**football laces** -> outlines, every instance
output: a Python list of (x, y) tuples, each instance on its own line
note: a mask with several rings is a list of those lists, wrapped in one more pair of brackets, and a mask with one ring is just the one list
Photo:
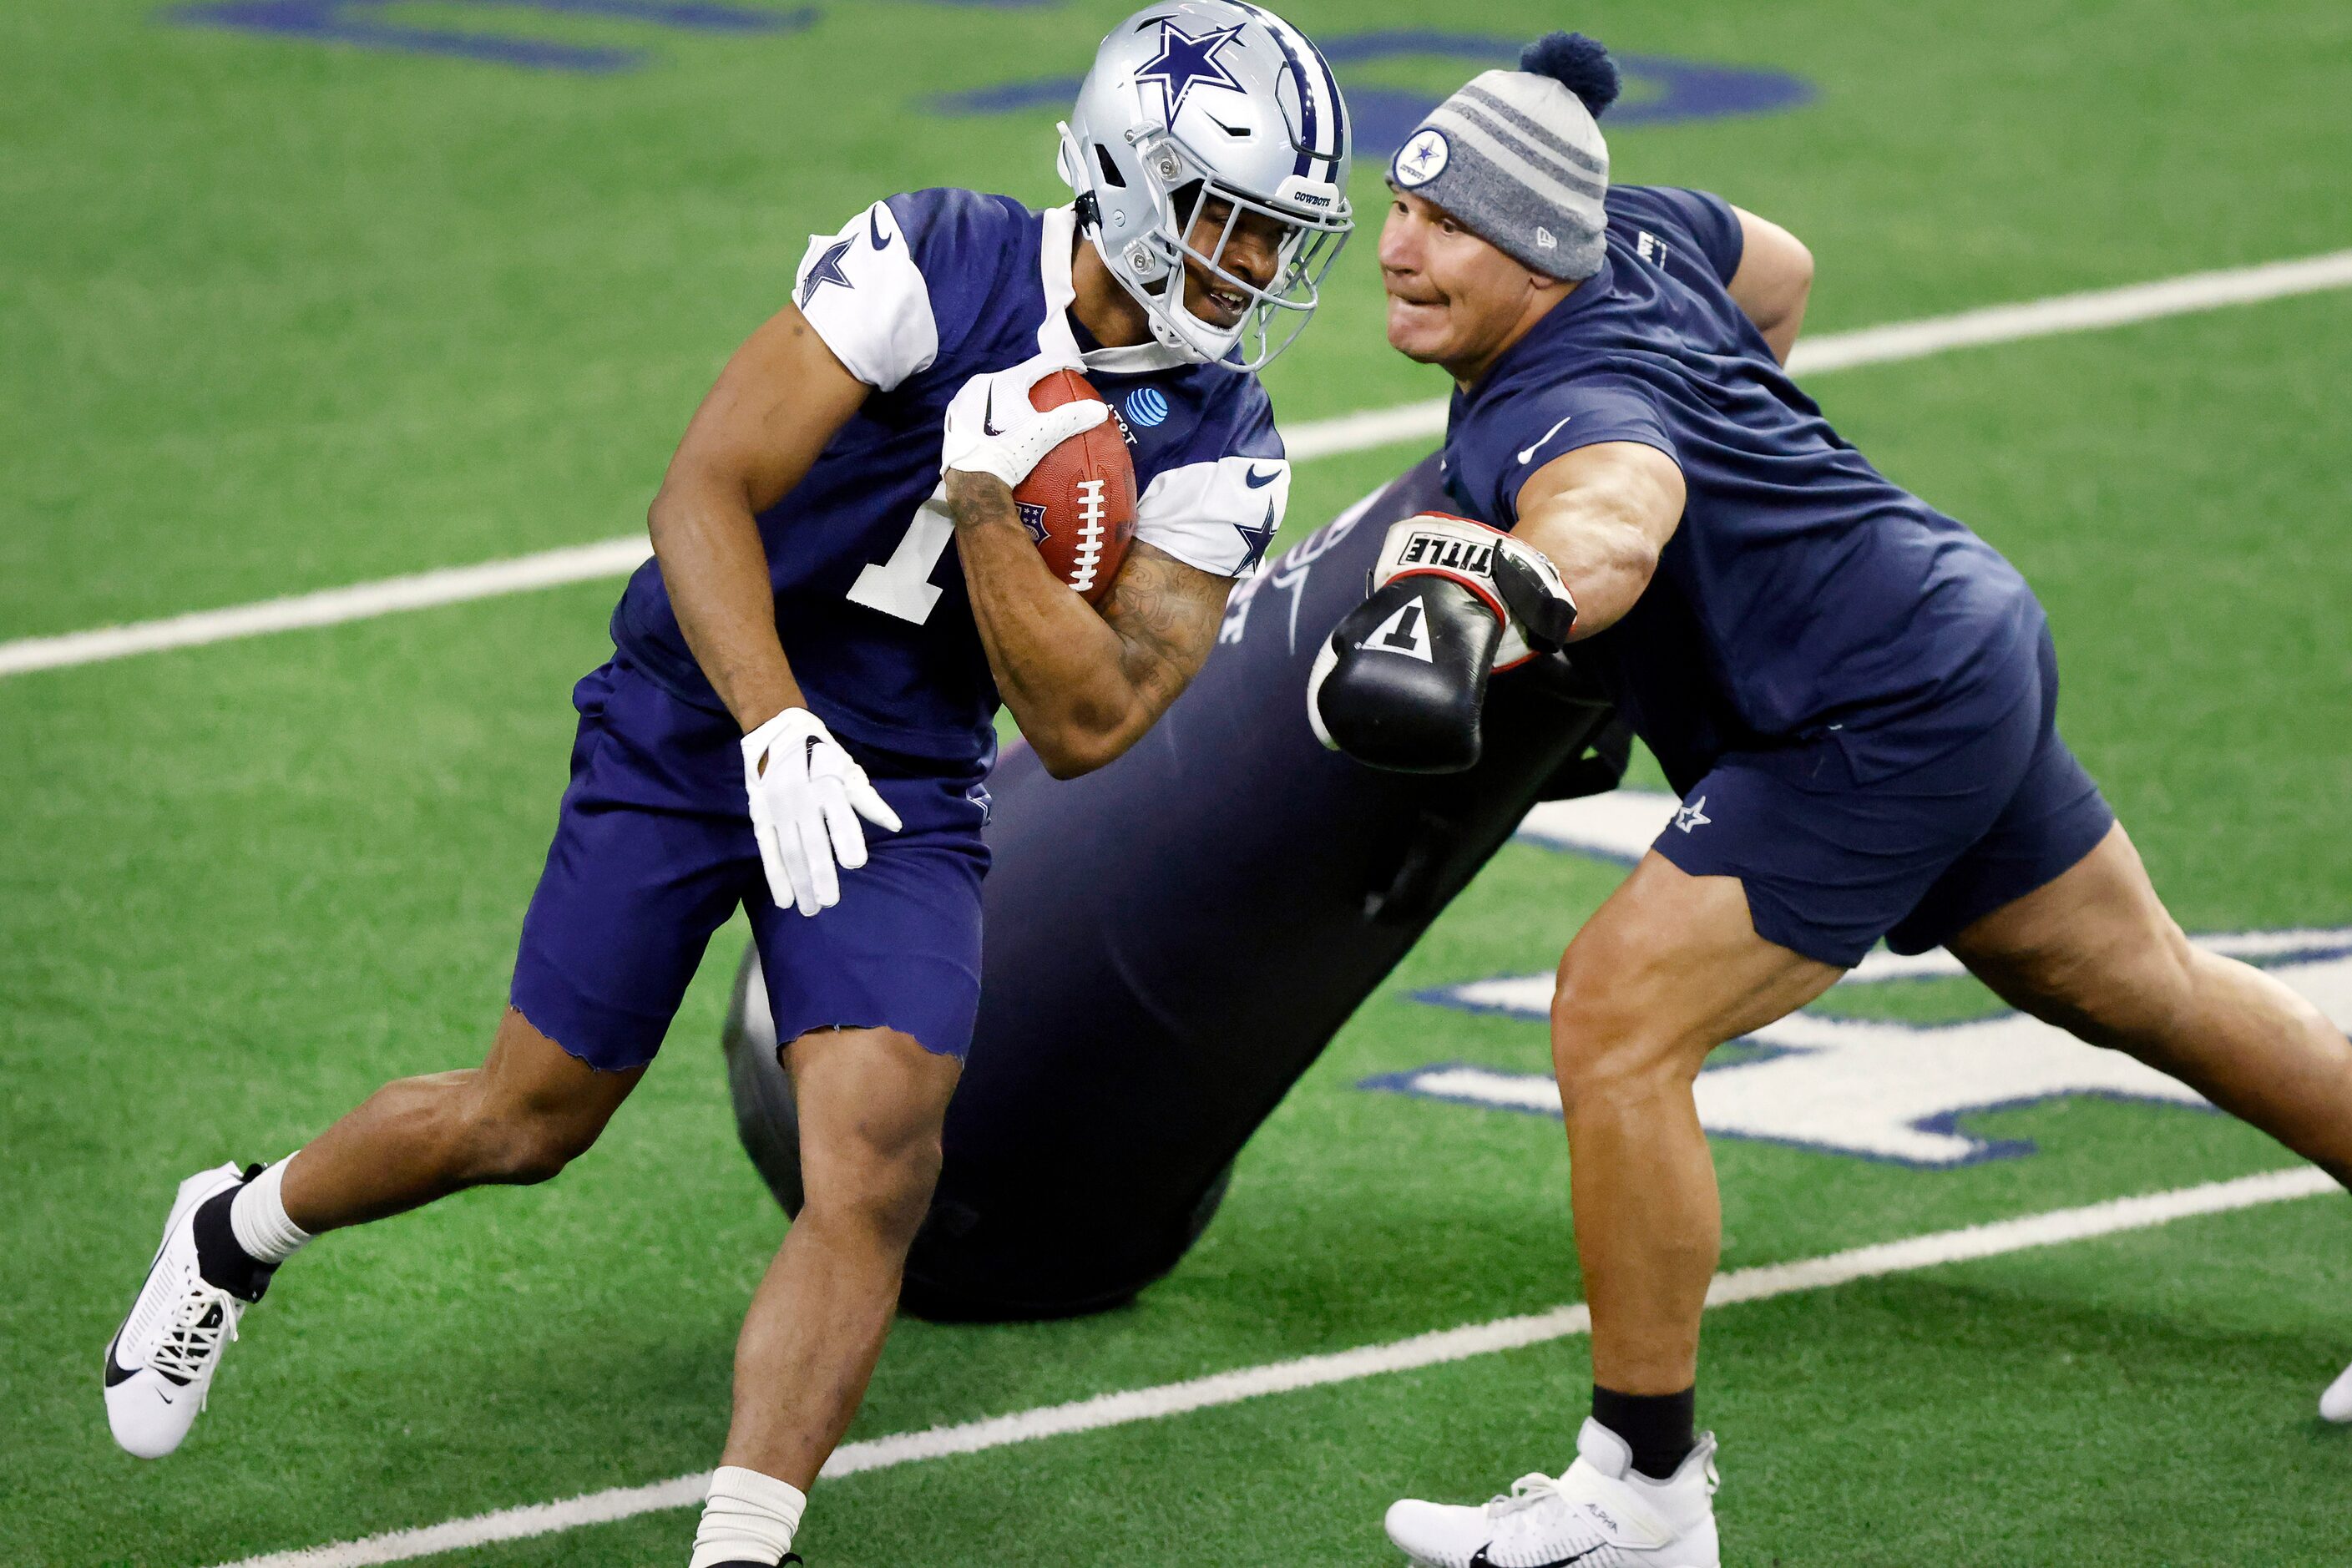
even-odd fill
[(202, 1276), (191, 1268), (182, 1292), (148, 1361), (148, 1366), (168, 1379), (184, 1385), (194, 1381), (220, 1350), (225, 1341), (233, 1342), (237, 1338), (237, 1322), (245, 1303), (203, 1280)]
[(1511, 1492), (1496, 1496), (1487, 1506), (1490, 1518), (1498, 1520), (1559, 1496), (1559, 1483), (1556, 1478), (1541, 1472), (1535, 1472), (1523, 1476), (1514, 1482)]

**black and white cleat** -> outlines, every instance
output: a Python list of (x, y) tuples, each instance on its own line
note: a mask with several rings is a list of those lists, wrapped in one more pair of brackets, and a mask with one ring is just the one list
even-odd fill
[(233, 1163), (199, 1173), (181, 1183), (151, 1268), (131, 1310), (108, 1345), (104, 1361), (104, 1394), (110, 1426), (118, 1445), (137, 1458), (159, 1458), (178, 1447), (203, 1407), (226, 1345), (236, 1337), (237, 1322), (249, 1301), (206, 1280), (199, 1266), (194, 1221), (196, 1211), (206, 1200), (239, 1185), (244, 1174)]

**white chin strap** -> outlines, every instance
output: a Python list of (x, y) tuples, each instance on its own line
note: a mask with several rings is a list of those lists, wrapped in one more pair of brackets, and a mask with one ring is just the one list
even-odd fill
[(1202, 320), (1181, 303), (1182, 277), (1181, 272), (1171, 289), (1177, 300), (1172, 306), (1147, 301), (1147, 311), (1155, 338), (1170, 348), (1206, 363), (1223, 359), (1237, 346), (1248, 318), (1230, 330), (1221, 330)]

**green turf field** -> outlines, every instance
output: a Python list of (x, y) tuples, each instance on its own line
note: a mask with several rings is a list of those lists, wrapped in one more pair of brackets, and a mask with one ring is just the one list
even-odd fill
[[(691, 1473), (716, 1459), (738, 1316), (784, 1224), (735, 1143), (715, 1041), (740, 927), (722, 933), (659, 1062), (599, 1148), (549, 1187), (483, 1193), (317, 1246), (253, 1315), (188, 1446), (152, 1466), (115, 1450), (99, 1402), (99, 1353), (136, 1283), (174, 1182), (202, 1164), (282, 1154), (388, 1077), (472, 1063), (488, 1037), (564, 774), (572, 680), (603, 658), (613, 583), (596, 583), (0, 680), (0, 1563), (195, 1567)], [(595, 541), (635, 528), (684, 419), (732, 343), (782, 300), (805, 237), (890, 190), (964, 184), (1052, 200), (1050, 108), (949, 117), (935, 99), (1079, 71), (1119, 4), (737, 3), (778, 26), (717, 32), (549, 5), (291, 0), (242, 11), (458, 37), (431, 54), (183, 21), (152, 0), (16, 0), (0, 18), (0, 643)], [(1849, 437), (2017, 559), (2049, 605), (2067, 676), (2062, 720), (2192, 931), (2352, 928), (2351, 293), (2338, 291), (1820, 376), (1812, 387)], [(1744, 1564), (2327, 1564), (2352, 1562), (2352, 1435), (2313, 1415), (2315, 1393), (2352, 1355), (2352, 1215), (2321, 1197), (1723, 1309), (1710, 1317), (1701, 1417), (1723, 1437), (1725, 1560)], [(1612, 136), (1619, 179), (1709, 186), (1796, 229), (1818, 255), (1814, 333), (2352, 247), (2352, 10), (2329, 3), (1753, 6), (1484, 0), (1443, 25), (1503, 39), (1573, 24), (1626, 51), (1794, 74), (1811, 96), (1775, 113), (1626, 126)], [(1433, 1005), (1431, 989), (1543, 971), (1621, 873), (1613, 861), (1510, 846), (1346, 1030), (1244, 1156), (1222, 1216), (1182, 1268), (1127, 1311), (1045, 1327), (900, 1329), (853, 1436), (869, 1438), (1539, 1310), (1580, 1298), (1557, 1121), (1357, 1087), (1442, 1062), (1540, 1071), (1541, 1024)], [(1380, 1510), (1401, 1493), (1471, 1498), (1566, 1458), (1590, 1373), (1578, 1340), (827, 1482), (799, 1543), (814, 1564), (1386, 1564)], [(2198, 1110), (2077, 1095), (1966, 1119), (1964, 1131), (2036, 1152), (1934, 1168), (1742, 1138), (1718, 1142), (1730, 1268), (2280, 1168), (2290, 1162), (2253, 1132)], [(1328, 309), (1268, 380), (1286, 421), (1385, 406), (1444, 390), (1382, 346), (1370, 233), (1346, 255)], [(682, 1564), (693, 1514), (675, 1510), (435, 1560), (506, 1565)], [(1999, 1007), (1969, 983), (1924, 981), (1836, 991), (1819, 1014), (1997, 1026)], [(1433, 39), (1341, 67), (1349, 89), (1437, 96), (1485, 63)], [(1404, 446), (1304, 464), (1292, 497), (1293, 536), (1420, 455)], [(1289, 14), (1326, 41), (1431, 27), (1404, 0), (1302, 0)], [(604, 54), (593, 71), (466, 58), (486, 37)]]

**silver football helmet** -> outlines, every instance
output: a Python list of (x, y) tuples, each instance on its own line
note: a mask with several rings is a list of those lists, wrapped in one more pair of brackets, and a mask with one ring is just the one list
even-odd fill
[[(1193, 360), (1251, 372), (1272, 361), (1301, 331), (1318, 302), (1319, 285), (1354, 226), (1347, 192), (1352, 146), (1348, 112), (1330, 67), (1303, 33), (1265, 8), (1239, 0), (1173, 0), (1137, 12), (1106, 37), (1061, 133), (1057, 170), (1077, 196), (1079, 219), (1110, 271), (1145, 310), (1157, 341)], [(1237, 223), (1255, 213), (1281, 225), (1277, 269), (1266, 287), (1254, 285), (1222, 264)], [(1229, 328), (1195, 315), (1184, 303), (1186, 260), (1202, 267), (1215, 288), (1242, 300), (1241, 319)], [(1227, 209), (1213, 245), (1194, 244), (1196, 224), (1214, 202)]]

